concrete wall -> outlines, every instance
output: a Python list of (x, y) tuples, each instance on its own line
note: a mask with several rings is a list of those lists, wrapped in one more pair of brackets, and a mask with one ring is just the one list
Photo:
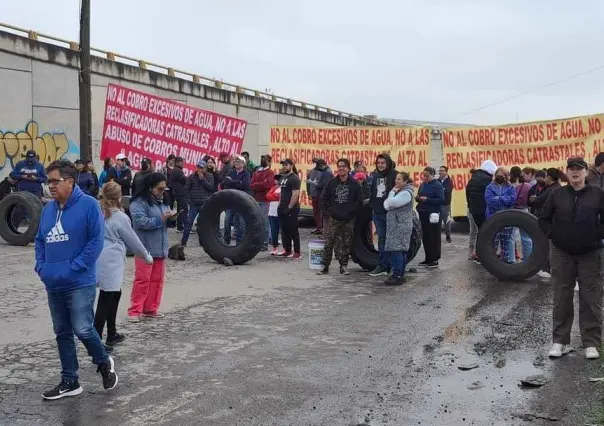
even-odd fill
[[(37, 150), (44, 148), (43, 160), (47, 163), (58, 157), (77, 158), (79, 153), (78, 53), (70, 49), (25, 38), (11, 33), (0, 31), (0, 144), (0, 179), (8, 174), (14, 164), (30, 146)], [(362, 120), (251, 95), (213, 87), (93, 56), (92, 61), (92, 81), (93, 157), (99, 168), (100, 162), (99, 157), (107, 84), (114, 83), (205, 109), (248, 120), (244, 147), (256, 161), (262, 153), (268, 152), (269, 125), (337, 125), (346, 126), (371, 124), (372, 120)]]

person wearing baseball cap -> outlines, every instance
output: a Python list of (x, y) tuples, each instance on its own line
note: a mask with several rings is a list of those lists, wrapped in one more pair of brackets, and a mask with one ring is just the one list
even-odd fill
[(36, 152), (33, 150), (28, 150), (24, 159), (18, 162), (8, 176), (17, 183), (16, 184), (18, 191), (24, 191), (32, 193), (39, 197), (42, 197), (43, 191), (42, 185), (48, 180), (43, 165), (38, 161)]
[(184, 228), (183, 235), (181, 241), (181, 245), (186, 246), (192, 227), (199, 212), (205, 201), (216, 191), (214, 183), (214, 178), (212, 173), (208, 172), (207, 167), (207, 162), (200, 159), (197, 163), (195, 172), (188, 177), (184, 188), (186, 200), (189, 208), (188, 215)]
[[(280, 183), (281, 190), (280, 201), (278, 208), (278, 216), (281, 223), (283, 251), (277, 256), (295, 259), (301, 259), (300, 237), (298, 226), (298, 217), (300, 209), (299, 199), (301, 183), (294, 163), (292, 159), (288, 158), (280, 162), (282, 166), (282, 175)], [(292, 240), (293, 242), (293, 253), (292, 250)]]
[(116, 165), (109, 170), (107, 174), (107, 181), (112, 180), (121, 185), (122, 191), (122, 196), (129, 196), (131, 192), (132, 173), (130, 169), (127, 164), (127, 156), (123, 153), (118, 153), (115, 158), (116, 160)]
[(154, 172), (154, 168), (152, 162), (150, 158), (145, 157), (141, 159), (140, 165), (140, 169), (135, 175), (132, 184), (132, 195), (137, 194), (144, 190), (145, 185), (144, 182), (145, 177), (151, 173)]
[(579, 322), (582, 341), (587, 359), (599, 359), (598, 349), (602, 346), (602, 300), (603, 292), (600, 272), (604, 234), (604, 191), (600, 188), (587, 184), (588, 165), (581, 157), (572, 157), (567, 160), (566, 170), (568, 185), (558, 188), (551, 192), (538, 219), (539, 227), (551, 242), (550, 248), (551, 279), (553, 290), (553, 344), (548, 357), (558, 358), (573, 351), (570, 341), (574, 315), (574, 288), (577, 280), (579, 287)]

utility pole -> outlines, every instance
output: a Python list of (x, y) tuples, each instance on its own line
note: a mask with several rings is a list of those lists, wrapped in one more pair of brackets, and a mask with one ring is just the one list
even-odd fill
[(81, 0), (80, 23), (80, 63), (79, 86), (80, 129), (80, 158), (85, 159), (92, 159), (92, 124), (91, 101), (91, 76), (90, 53), (90, 0)]

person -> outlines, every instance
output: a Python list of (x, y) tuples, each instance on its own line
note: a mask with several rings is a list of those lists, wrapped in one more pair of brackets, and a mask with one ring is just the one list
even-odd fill
[(316, 229), (310, 233), (312, 235), (323, 235), (324, 231), (323, 222), (323, 215), (321, 208), (320, 198), (322, 192), (329, 182), (333, 177), (332, 171), (323, 158), (316, 158), (313, 160), (315, 167), (307, 173), (307, 183), (309, 186), (308, 192), (311, 198), (311, 202)]
[(81, 190), (87, 195), (92, 195), (94, 191), (94, 187), (95, 185), (94, 180), (91, 174), (87, 169), (84, 160), (79, 159), (74, 162), (77, 172), (76, 183)]
[(249, 152), (245, 151), (241, 152), (241, 156), (243, 156), (245, 160), (245, 166), (250, 174), (251, 175), (255, 172), (257, 167), (255, 163), (254, 162), (250, 160), (250, 156)]
[(94, 326), (98, 334), (102, 339), (104, 327), (107, 323), (107, 330), (105, 346), (111, 348), (125, 339), (125, 335), (117, 333), (116, 324), (117, 311), (122, 292), (121, 288), (124, 278), (125, 262), (127, 249), (150, 265), (153, 263), (153, 259), (141, 242), (132, 227), (129, 217), (123, 212), (121, 202), (122, 194), (120, 185), (115, 182), (109, 182), (103, 186), (101, 192), (100, 203), (104, 218), (104, 242), (102, 251), (96, 263), (98, 278), (99, 293), (94, 322)]
[(390, 192), (388, 197), (384, 202), (384, 206), (387, 212), (387, 232), (385, 248), (389, 253), (389, 257), (392, 264), (392, 275), (386, 279), (385, 285), (402, 285), (405, 281), (405, 270), (412, 231), (414, 214), (413, 209), (413, 197), (414, 193), (413, 184), (408, 173), (401, 172), (397, 174), (394, 188)]
[(98, 197), (101, 186), (100, 188), (99, 183), (99, 179), (95, 170), (94, 164), (92, 160), (86, 160), (84, 167), (91, 175), (93, 179), (94, 185), (91, 195), (96, 198)]
[(373, 214), (372, 218), (374, 223), (378, 239), (378, 263), (375, 269), (368, 274), (373, 277), (387, 275), (390, 270), (389, 254), (385, 249), (385, 245), (387, 229), (387, 213), (384, 207), (384, 203), (395, 184), (397, 174), (391, 157), (387, 154), (380, 154), (376, 156), (375, 165), (376, 169), (373, 175), (371, 186), (371, 193), (369, 201)]
[(530, 167), (524, 167), (522, 170), (522, 177), (524, 181), (528, 183), (532, 186), (536, 185), (536, 178), (535, 180), (536, 171), (534, 168)]
[[(516, 194), (516, 200), (513, 207), (515, 209), (529, 212), (529, 195), (532, 187), (529, 183), (525, 182), (522, 176), (520, 168), (516, 166), (510, 170), (510, 183), (515, 188)], [(510, 241), (511, 246), (508, 251), (510, 256), (508, 260), (511, 263), (515, 263), (517, 258), (516, 249), (516, 241), (519, 237), (521, 244), (522, 252), (521, 257), (523, 261), (527, 261), (532, 252), (532, 241), (526, 231), (517, 227), (513, 228), (512, 237)]]
[(219, 155), (219, 161), (221, 162), (222, 166), (219, 172), (219, 181), (221, 185), (222, 185), (225, 179), (233, 168), (233, 166), (231, 162), (231, 156), (226, 152), (221, 152)]
[(268, 193), (266, 198), (269, 203), (269, 210), (268, 214), (271, 231), (271, 243), (273, 248), (271, 252), (272, 257), (278, 254), (279, 239), (280, 223), (278, 213), (278, 209), (280, 198), (281, 189), (280, 184), (281, 175), (278, 174), (274, 176), (274, 185)]
[[(282, 168), (282, 174), (280, 184), (281, 189), (280, 202), (278, 209), (278, 215), (281, 226), (283, 251), (276, 254), (281, 257), (291, 258), (297, 260), (302, 258), (301, 251), (300, 238), (298, 226), (298, 217), (300, 210), (299, 200), (301, 183), (294, 163), (292, 159), (288, 158), (281, 162)], [(293, 253), (292, 250), (292, 240), (293, 242)]]
[(445, 197), (445, 204), (441, 208), (441, 212), (440, 217), (442, 225), (445, 231), (446, 240), (447, 244), (452, 242), (451, 237), (451, 226), (452, 222), (451, 211), (452, 193), (454, 188), (453, 183), (451, 179), (448, 174), (448, 166), (442, 165), (439, 169), (439, 180), (443, 186)]
[(119, 379), (115, 372), (114, 361), (107, 353), (93, 324), (97, 277), (96, 262), (103, 248), (104, 231), (102, 214), (98, 203), (95, 199), (84, 194), (76, 184), (77, 171), (72, 163), (66, 160), (59, 160), (51, 163), (46, 171), (53, 200), (44, 206), (35, 240), (35, 271), (46, 288), (50, 312), (62, 367), (60, 384), (42, 394), (44, 399), (53, 400), (80, 394), (82, 390), (78, 380), (78, 363), (74, 334), (83, 343), (102, 376), (103, 386), (106, 390), (115, 388)]
[(107, 174), (107, 181), (112, 180), (121, 185), (122, 191), (122, 196), (129, 196), (130, 194), (132, 177), (132, 173), (130, 169), (127, 164), (127, 157), (123, 153), (119, 153), (116, 157), (116, 165), (109, 170)]
[(570, 341), (574, 316), (573, 289), (577, 280), (579, 284), (579, 326), (586, 359), (597, 359), (602, 345), (602, 298), (603, 294), (600, 268), (602, 263), (602, 239), (604, 239), (604, 193), (601, 188), (587, 183), (588, 167), (583, 158), (568, 158), (566, 168), (569, 184), (555, 189), (550, 194), (538, 219), (540, 228), (550, 241), (551, 278), (553, 290), (553, 344), (549, 352), (549, 357), (558, 358), (573, 351)]
[[(237, 156), (233, 162), (233, 166), (222, 181), (222, 189), (235, 189), (250, 193), (250, 174), (245, 166), (245, 159), (241, 156)], [(242, 216), (233, 209), (227, 209), (225, 214), (224, 237), (225, 244), (229, 245), (231, 242), (232, 232), (231, 228), (235, 228), (235, 233), (236, 243), (240, 243), (243, 239), (245, 234), (245, 223)]]
[(36, 152), (33, 150), (28, 150), (26, 153), (25, 158), (17, 163), (9, 174), (10, 179), (16, 182), (17, 191), (24, 191), (32, 193), (41, 198), (43, 194), (42, 186), (48, 180), (42, 164), (38, 161)]
[(99, 182), (99, 188), (102, 188), (104, 184), (108, 181), (108, 173), (110, 169), (114, 167), (114, 162), (112, 158), (108, 157), (103, 160), (103, 169), (100, 174), (98, 178)]
[(197, 164), (196, 171), (188, 177), (184, 189), (186, 201), (189, 207), (188, 212), (188, 217), (185, 224), (183, 235), (181, 241), (181, 245), (186, 246), (189, 238), (192, 227), (199, 212), (204, 203), (216, 190), (214, 184), (214, 176), (207, 171), (207, 163), (201, 159)]
[(466, 186), (466, 199), (468, 208), (479, 231), (485, 220), (486, 207), (485, 194), (487, 186), (492, 182), (494, 173), (496, 172), (497, 166), (492, 160), (485, 160), (479, 169), (473, 173), (470, 180)]
[(539, 170), (535, 173), (536, 185), (532, 186), (529, 192), (528, 204), (530, 209), (531, 214), (536, 215), (534, 205), (533, 207), (533, 202), (541, 193), (546, 186), (545, 183), (546, 172), (542, 170)]
[(214, 183), (215, 190), (218, 190), (220, 183), (219, 173), (216, 167), (216, 163), (214, 158), (208, 155), (207, 155), (203, 157), (203, 159), (206, 163), (206, 171), (211, 174), (212, 174)]
[(595, 158), (593, 167), (590, 167), (588, 173), (587, 177), (587, 181), (590, 185), (599, 187), (604, 189), (604, 152), (599, 152)]
[(418, 203), (416, 208), (418, 213), (422, 229), (422, 242), (424, 247), (425, 259), (419, 265), (429, 268), (438, 268), (441, 255), (441, 244), (440, 217), (441, 207), (445, 203), (444, 189), (441, 183), (435, 176), (436, 173), (433, 167), (426, 167), (422, 173), (422, 182), (415, 199)]
[(153, 258), (152, 264), (148, 264), (140, 258), (135, 258), (135, 271), (128, 315), (130, 322), (139, 322), (141, 316), (149, 318), (161, 318), (165, 316), (159, 312), (164, 285), (165, 259), (168, 254), (168, 237), (166, 221), (175, 216), (177, 212), (169, 210), (162, 199), (167, 187), (166, 177), (162, 174), (154, 172), (149, 174), (145, 179), (145, 184), (142, 191), (133, 195), (130, 206), (130, 213), (134, 230), (145, 248)]
[[(171, 209), (175, 208), (174, 207), (175, 200), (171, 190), (171, 185), (173, 169), (174, 169), (176, 156), (173, 154), (171, 154), (166, 157), (165, 163), (159, 171), (166, 179), (167, 184), (167, 188), (163, 195), (163, 203)], [(173, 225), (170, 219), (167, 224), (169, 227)]]
[(339, 239), (339, 253), (340, 274), (349, 276), (348, 265), (354, 234), (354, 220), (363, 203), (362, 189), (359, 183), (349, 174), (351, 169), (350, 160), (341, 157), (337, 162), (337, 176), (331, 179), (321, 194), (321, 209), (329, 213), (329, 231), (326, 237), (322, 259), (322, 269), (317, 273), (321, 275), (328, 274), (336, 242)]
[[(486, 212), (485, 218), (488, 219), (498, 212), (507, 209), (512, 209), (516, 201), (516, 191), (509, 180), (509, 171), (503, 167), (499, 167), (496, 171), (493, 181), (487, 187), (485, 192)], [(495, 235), (495, 245), (499, 252), (499, 256), (505, 263), (515, 263), (514, 258), (515, 254), (511, 243), (513, 227), (505, 227)]]
[(187, 179), (184, 173), (184, 159), (181, 157), (176, 157), (174, 163), (174, 167), (172, 171), (170, 183), (170, 191), (174, 200), (176, 205), (176, 209), (178, 213), (176, 219), (176, 228), (177, 232), (183, 232), (186, 221), (187, 223), (188, 210), (185, 192), (185, 187)]
[(144, 182), (147, 175), (154, 172), (154, 171), (151, 159), (145, 157), (141, 159), (140, 167), (141, 167), (140, 171), (135, 174), (132, 184), (132, 194), (139, 193), (143, 190), (144, 186)]
[(253, 196), (260, 206), (266, 221), (266, 229), (264, 243), (262, 249), (267, 252), (270, 235), (270, 226), (268, 217), (269, 207), (269, 202), (266, 198), (269, 191), (274, 185), (274, 173), (271, 168), (272, 162), (272, 156), (266, 154), (261, 157), (261, 162), (260, 167), (256, 168), (251, 177), (250, 187)]

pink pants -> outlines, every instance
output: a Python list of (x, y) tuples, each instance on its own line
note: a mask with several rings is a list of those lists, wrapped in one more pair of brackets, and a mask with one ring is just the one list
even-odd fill
[(155, 258), (152, 265), (146, 264), (144, 260), (135, 257), (135, 274), (131, 296), (131, 303), (128, 312), (128, 316), (139, 316), (143, 313), (148, 314), (154, 314), (158, 311), (163, 292), (165, 263), (163, 258)]

